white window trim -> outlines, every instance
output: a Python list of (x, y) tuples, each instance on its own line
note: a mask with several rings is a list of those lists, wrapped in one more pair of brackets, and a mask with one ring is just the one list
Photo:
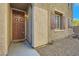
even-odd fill
[(64, 30), (60, 30), (56, 29), (53, 31), (66, 31)]

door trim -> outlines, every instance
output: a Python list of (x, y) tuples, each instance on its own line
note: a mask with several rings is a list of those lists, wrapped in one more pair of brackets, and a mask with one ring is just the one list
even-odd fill
[[(15, 8), (11, 8), (11, 40), (15, 42), (20, 41), (24, 41), (25, 39), (26, 41), (26, 12), (22, 10)], [(18, 40), (13, 40), (13, 37), (12, 39), (13, 35), (12, 30), (13, 30), (12, 21), (13, 20), (12, 17), (13, 16), (12, 12), (13, 10), (20, 11), (25, 13), (25, 36), (24, 40), (23, 39), (21, 40), (22, 39)]]
[(13, 10), (20, 11), (25, 13), (27, 12), (16, 8), (10, 8)]

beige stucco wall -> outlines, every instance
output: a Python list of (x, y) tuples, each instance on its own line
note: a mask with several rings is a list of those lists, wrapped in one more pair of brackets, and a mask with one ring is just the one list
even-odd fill
[[(65, 3), (61, 4), (54, 4), (53, 9), (54, 10), (56, 10), (62, 13), (64, 14), (62, 15), (64, 15), (66, 19), (65, 20), (65, 28), (63, 32), (63, 30), (61, 31), (55, 31), (51, 30), (51, 31), (52, 37), (51, 35), (52, 38), (50, 39), (55, 40), (62, 39), (72, 34), (73, 32), (71, 28), (68, 28), (68, 19), (72, 17), (72, 13), (71, 15), (72, 11), (72, 10), (67, 7), (69, 6)], [(61, 34), (61, 35), (60, 36), (60, 34)]]
[[(71, 28), (68, 28), (68, 18), (69, 18), (73, 19), (71, 18), (72, 14), (71, 15), (72, 11), (71, 9), (68, 9), (68, 5), (65, 3), (61, 4), (63, 3), (57, 3), (59, 4), (54, 3), (50, 4), (52, 3), (48, 4), (47, 3), (45, 4), (40, 3), (38, 4), (34, 4), (34, 39), (35, 43), (34, 41), (36, 47), (39, 46), (46, 44), (49, 42), (51, 42), (51, 40), (55, 40), (54, 41), (65, 38), (66, 37), (69, 35), (71, 35), (73, 32)], [(51, 20), (50, 22), (51, 18), (51, 15), (55, 15), (54, 10), (55, 12), (55, 10), (59, 12), (63, 13), (63, 15), (64, 15), (66, 19), (64, 20), (66, 20), (65, 23), (65, 29), (61, 31), (57, 31), (51, 30), (51, 25), (50, 24)], [(45, 27), (42, 28), (43, 25), (43, 23), (45, 23)], [(47, 14), (43, 12), (43, 11), (47, 11)], [(42, 37), (46, 36), (47, 35), (46, 39)], [(46, 23), (45, 22), (47, 21), (49, 23)], [(41, 29), (43, 30), (41, 32)], [(42, 33), (44, 34), (42, 35), (41, 33)], [(46, 31), (47, 29), (47, 33)], [(44, 31), (46, 32), (43, 32)]]
[(9, 28), (11, 27), (8, 27), (9, 23), (8, 22), (10, 18), (9, 9), (9, 4), (5, 4), (7, 3), (3, 4), (0, 4), (0, 17), (1, 15), (0, 20), (0, 55), (6, 55), (8, 51), (8, 46), (10, 42), (10, 35), (9, 32), (10, 34)]
[[(63, 13), (66, 17), (66, 19), (71, 18), (71, 14), (69, 14), (69, 12), (67, 8), (68, 8), (66, 4), (34, 4), (33, 6), (32, 13), (32, 17), (33, 17), (31, 21), (29, 21), (29, 24), (32, 25), (32, 29), (31, 28), (31, 25), (29, 29), (31, 29), (32, 30), (33, 31), (29, 33), (29, 38), (31, 34), (32, 38), (31, 37), (32, 40), (32, 46), (35, 47), (36, 47), (47, 44), (49, 41), (54, 40), (58, 40), (63, 38), (66, 37), (72, 33), (72, 29), (68, 28), (67, 21), (66, 22), (67, 27), (66, 28), (64, 31), (57, 31), (51, 30), (50, 20), (51, 18), (51, 12), (54, 16), (54, 11), (56, 10)], [(8, 47), (10, 43), (11, 39), (11, 35), (12, 37), (11, 32), (11, 27), (13, 27), (9, 24), (11, 24), (11, 17), (10, 8), (9, 4), (5, 4), (7, 3), (3, 4), (0, 4), (0, 17), (1, 15), (0, 20), (0, 55), (6, 55), (8, 51)], [(32, 24), (31, 22), (32, 20)]]
[(34, 22), (33, 20), (34, 24), (34, 47), (40, 46), (48, 43), (48, 24), (47, 26), (48, 22), (48, 11), (46, 9), (35, 6), (33, 7), (34, 11), (32, 12), (34, 12), (33, 16), (34, 14), (34, 20), (33, 18)]
[(10, 6), (10, 4), (8, 4), (7, 9), (8, 7), (7, 14), (7, 36), (8, 48), (10, 44), (12, 39), (12, 13), (11, 15), (12, 12)]
[(51, 34), (51, 40), (57, 41), (58, 40), (63, 39), (67, 37), (72, 34), (73, 34), (73, 33), (72, 29), (66, 29), (68, 30), (58, 31), (52, 31)]
[(4, 10), (5, 12), (5, 8), (4, 6), (3, 8), (4, 4), (0, 4), (0, 17), (1, 15), (0, 20), (0, 55), (4, 55), (2, 54), (4, 50), (3, 49), (5, 44), (3, 44), (5, 40), (5, 20), (4, 15), (5, 17)]
[(11, 39), (11, 15), (10, 8), (9, 4), (5, 3), (6, 4), (2, 3), (4, 4), (0, 4), (0, 33), (1, 31), (0, 36), (0, 55), (6, 55), (8, 51), (8, 47), (10, 43)]

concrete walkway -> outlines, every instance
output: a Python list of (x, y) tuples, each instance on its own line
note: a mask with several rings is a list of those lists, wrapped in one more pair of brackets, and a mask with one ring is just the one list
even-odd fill
[(79, 40), (78, 39), (74, 39), (70, 37), (69, 38), (61, 39), (57, 41), (55, 41), (52, 45), (48, 45), (44, 47), (41, 47), (37, 48), (37, 50), (41, 56), (79, 56)]
[(38, 52), (34, 49), (32, 48), (31, 47), (27, 42), (22, 42), (18, 43), (12, 43), (9, 48), (8, 56), (39, 56)]

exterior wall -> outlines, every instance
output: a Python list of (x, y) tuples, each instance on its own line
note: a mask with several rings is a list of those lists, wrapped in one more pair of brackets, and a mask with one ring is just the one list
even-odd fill
[(8, 25), (7, 27), (8, 23), (9, 18), (10, 20), (9, 13), (9, 5), (5, 3), (6, 4), (0, 4), (0, 17), (1, 15), (0, 20), (0, 55), (6, 55), (8, 51), (9, 39), (8, 41), (9, 37), (7, 36), (9, 36), (8, 32), (9, 34), (8, 29)]
[(8, 5), (7, 9), (8, 7), (7, 18), (8, 16), (7, 23), (7, 36), (8, 40), (7, 38), (8, 46), (9, 46), (12, 40), (12, 16), (11, 11), (12, 13), (9, 3)]
[[(62, 4), (53, 4), (52, 8), (53, 7), (52, 11), (53, 9), (52, 13), (53, 11), (53, 16), (54, 14), (55, 9), (56, 10), (62, 13), (64, 14), (62, 15), (64, 15), (66, 19), (64, 20), (66, 20), (65, 23), (65, 30), (56, 31), (52, 30), (50, 30), (50, 35), (48, 36), (52, 35), (51, 38), (51, 40), (55, 40), (62, 39), (68, 36), (69, 34), (70, 36), (73, 32), (71, 28), (68, 28), (68, 19), (71, 18), (72, 20), (72, 13), (71, 15), (72, 11), (72, 10), (68, 8), (68, 5), (64, 3)], [(52, 5), (51, 3), (50, 5)], [(60, 34), (61, 34), (61, 35), (60, 36)]]
[[(37, 47), (48, 43), (49, 42), (53, 41), (52, 40), (56, 41), (57, 40), (62, 39), (72, 34), (73, 32), (71, 28), (68, 28), (68, 19), (71, 18), (72, 19), (71, 15), (72, 17), (72, 10), (70, 9), (68, 9), (68, 5), (65, 3), (61, 4), (63, 3), (59, 3), (55, 4), (57, 3), (48, 4), (44, 3), (46, 4), (40, 4), (42, 3), (38, 4), (34, 4), (34, 8), (32, 9), (34, 9), (33, 13), (34, 11), (33, 17), (34, 15), (34, 46)], [(65, 24), (65, 29), (63, 30), (52, 30), (51, 28), (51, 24), (50, 26), (51, 22), (50, 24), (51, 20), (50, 22), (52, 14), (54, 17), (55, 13), (55, 10), (62, 13), (65, 17), (65, 21), (66, 19)], [(43, 26), (44, 23), (44, 28)], [(46, 36), (48, 37), (45, 37)]]
[[(34, 14), (33, 12), (34, 20), (33, 18), (34, 26), (34, 47), (37, 47), (48, 43), (48, 11), (44, 8), (42, 8), (41, 4), (34, 4), (34, 8), (33, 6), (34, 12), (33, 10)], [(45, 7), (47, 6), (45, 5), (44, 5)]]
[[(67, 37), (67, 36), (72, 34), (72, 29), (70, 28), (68, 28), (68, 22), (67, 24), (68, 18), (71, 18), (72, 13), (70, 9), (70, 12), (67, 6), (67, 4), (58, 4), (52, 3), (54, 4), (34, 4), (32, 11), (33, 12), (28, 15), (31, 15), (32, 13), (32, 17), (28, 17), (29, 22), (28, 20), (28, 28), (29, 26), (28, 31), (29, 29), (28, 33), (29, 31), (28, 36), (30, 38), (29, 42), (33, 41), (32, 42), (32, 46), (35, 47), (36, 47), (47, 44), (47, 43), (53, 41), (51, 40), (56, 40), (61, 39), (65, 37)], [(10, 43), (11, 39), (11, 35), (12, 37), (11, 32), (11, 27), (13, 27), (9, 24), (11, 24), (11, 19), (10, 8), (9, 4), (5, 4), (7, 3), (3, 4), (0, 4), (0, 17), (1, 15), (0, 20), (0, 55), (6, 55), (8, 51), (8, 47)], [(66, 18), (66, 22), (65, 26), (66, 24), (65, 30), (57, 31), (51, 30), (50, 19), (51, 21), (51, 14), (54, 15), (54, 11), (56, 10), (64, 14)], [(30, 9), (29, 13), (31, 11)], [(29, 30), (30, 29), (32, 30)]]
[(32, 10), (30, 6), (28, 9), (28, 14), (27, 21), (26, 25), (27, 23), (27, 36), (28, 38), (27, 39), (30, 44), (32, 43)]
[[(5, 18), (4, 17), (0, 17), (0, 55), (4, 55), (1, 53), (5, 52), (3, 51), (4, 45), (5, 44), (3, 44), (5, 40)], [(5, 7), (3, 7), (4, 5), (5, 4), (0, 4), (0, 16), (5, 16), (4, 12), (5, 10), (4, 11)]]

